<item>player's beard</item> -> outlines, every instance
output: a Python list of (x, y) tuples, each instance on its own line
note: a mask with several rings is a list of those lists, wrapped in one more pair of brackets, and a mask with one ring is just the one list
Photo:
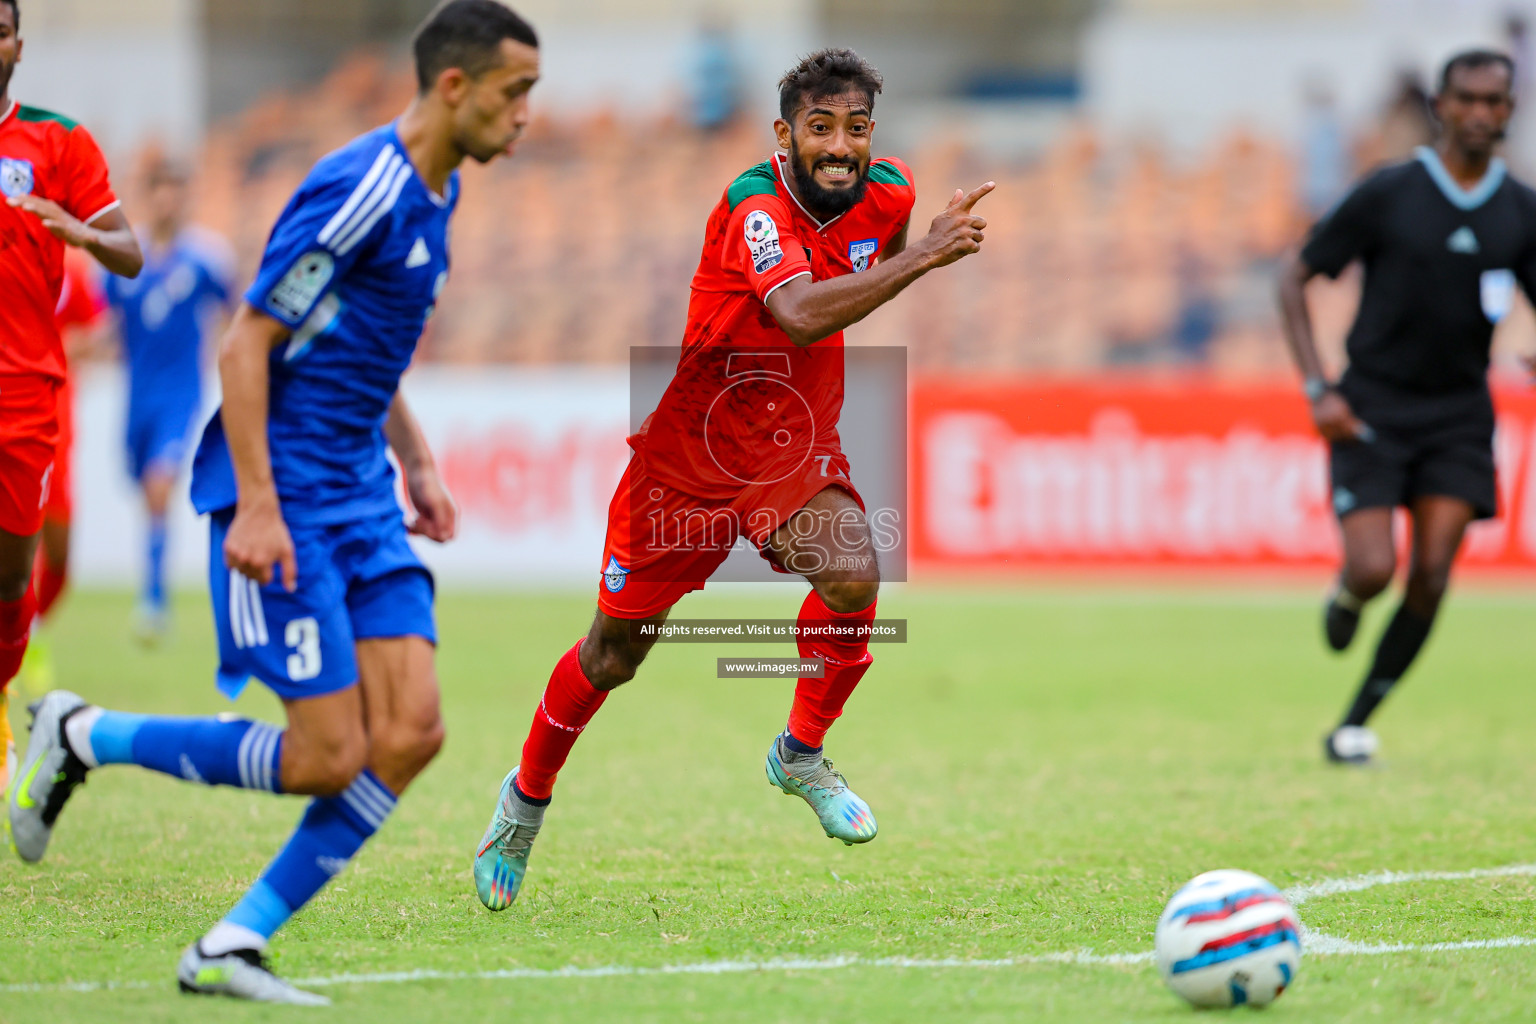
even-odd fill
[[(868, 184), (868, 168), (854, 166), (855, 183), (850, 187), (834, 189), (824, 188), (817, 183), (814, 175), (815, 167), (807, 169), (801, 159), (797, 143), (791, 138), (789, 158), (797, 192), (801, 201), (809, 211), (822, 220), (829, 220), (845, 213), (863, 200)], [(818, 165), (843, 163), (835, 160), (820, 160)]]

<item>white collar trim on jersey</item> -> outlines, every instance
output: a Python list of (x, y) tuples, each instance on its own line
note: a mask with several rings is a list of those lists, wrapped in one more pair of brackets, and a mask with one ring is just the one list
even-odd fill
[(783, 183), (786, 191), (795, 203), (812, 221), (818, 225), (818, 233), (823, 232), (847, 213), (840, 214), (828, 221), (822, 222), (803, 205), (790, 184), (787, 154), (780, 152), (775, 154), (775, 165), (778, 170), (780, 179)]
[(19, 101), (12, 99), (10, 106), (6, 109), (4, 113), (0, 115), (0, 124), (4, 124), (19, 108)]
[(1415, 151), (1416, 157), (1425, 168), (1448, 201), (1463, 211), (1475, 210), (1492, 198), (1502, 184), (1507, 174), (1506, 163), (1500, 158), (1493, 158), (1483, 178), (1470, 189), (1464, 189), (1452, 176), (1443, 163), (1438, 153), (1430, 146), (1418, 146)]

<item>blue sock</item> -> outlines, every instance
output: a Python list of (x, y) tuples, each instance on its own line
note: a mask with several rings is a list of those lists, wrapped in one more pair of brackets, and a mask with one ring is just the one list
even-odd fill
[(787, 730), (782, 733), (782, 739), (785, 747), (792, 752), (804, 755), (814, 755), (822, 752), (823, 747), (811, 747), (796, 738)]
[(271, 724), (239, 719), (156, 717), (101, 710), (89, 731), (90, 760), (98, 764), (133, 764), (190, 781), (282, 793), (279, 768), (284, 731)]
[(367, 768), (339, 796), (313, 799), (292, 837), (253, 886), (225, 918), (225, 922), (247, 929), (269, 939), (296, 911), (310, 901), (345, 866), (371, 836), (376, 833), (395, 806), (397, 797)]
[(167, 543), (167, 522), (165, 516), (151, 516), (149, 523), (147, 541), (147, 562), (143, 597), (146, 604), (157, 611), (165, 608), (164, 566)]

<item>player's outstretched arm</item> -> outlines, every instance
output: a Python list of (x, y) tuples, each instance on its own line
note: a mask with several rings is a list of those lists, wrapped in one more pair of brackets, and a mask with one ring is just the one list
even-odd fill
[(988, 182), (970, 193), (958, 190), (944, 211), (935, 218), (927, 235), (890, 256), (863, 273), (847, 275), (816, 283), (805, 277), (792, 280), (770, 294), (766, 303), (775, 320), (797, 346), (809, 345), (857, 323), (927, 272), (947, 265), (980, 250), (987, 221), (971, 212), (977, 201), (995, 188), (995, 183)]
[(1314, 422), (1320, 434), (1329, 441), (1355, 440), (1366, 436), (1368, 429), (1354, 414), (1346, 399), (1326, 383), (1326, 374), (1317, 349), (1305, 290), (1307, 283), (1319, 273), (1294, 252), (1284, 264), (1279, 281), (1278, 294), (1284, 334), (1294, 360), (1307, 383), (1308, 397)]
[(128, 278), (136, 278), (143, 268), (143, 257), (138, 241), (121, 209), (115, 208), (100, 215), (88, 225), (71, 215), (55, 202), (30, 194), (9, 198), (7, 204), (35, 215), (49, 232), (69, 245), (87, 250), (107, 271)]
[(405, 477), (407, 491), (417, 516), (409, 526), (411, 532), (441, 543), (451, 540), (457, 532), (458, 508), (442, 481), (424, 435), (401, 393), (397, 391), (385, 422), (385, 435), (400, 464)]
[(289, 327), (247, 305), (241, 305), (221, 343), (218, 362), (223, 395), (221, 419), (236, 478), (237, 503), (235, 516), (225, 539), (224, 554), (228, 567), (266, 586), (274, 579), (274, 565), (280, 568), (282, 584), (291, 592), (296, 589), (297, 564), (293, 542), (284, 522), (273, 477), (268, 440), (269, 358), (273, 349), (286, 342), (290, 335)]

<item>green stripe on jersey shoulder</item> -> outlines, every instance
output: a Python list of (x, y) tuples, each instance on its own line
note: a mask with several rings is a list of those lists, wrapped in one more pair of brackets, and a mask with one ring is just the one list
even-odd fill
[(728, 188), (727, 196), (731, 211), (751, 196), (776, 193), (777, 179), (770, 161), (764, 161), (738, 176)]
[(60, 114), (44, 109), (20, 105), (17, 110), (16, 116), (19, 121), (32, 122), (54, 122), (71, 131), (79, 126), (77, 122)]
[(894, 164), (882, 160), (870, 163), (869, 180), (875, 183), (911, 187), (911, 184)]

